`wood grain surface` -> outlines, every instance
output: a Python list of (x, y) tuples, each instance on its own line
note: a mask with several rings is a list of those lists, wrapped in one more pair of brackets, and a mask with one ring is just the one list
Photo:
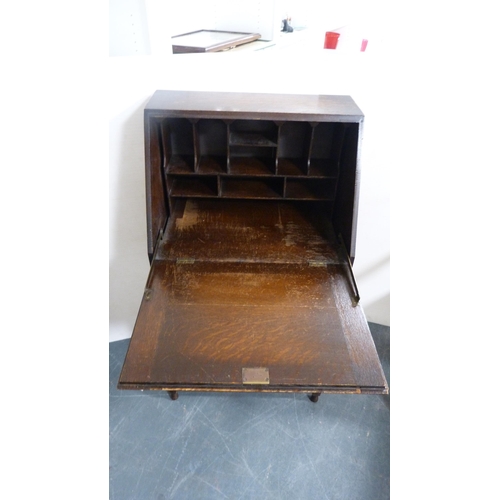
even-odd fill
[(326, 220), (303, 211), (289, 203), (252, 201), (245, 204), (223, 200), (189, 200), (176, 206), (153, 264), (120, 380), (121, 388), (159, 388), (176, 389), (211, 388), (215, 390), (228, 390), (242, 387), (242, 369), (263, 367), (269, 370), (269, 383), (266, 387), (245, 385), (245, 390), (318, 390), (330, 392), (385, 392), (387, 387), (361, 307), (353, 304), (348, 275), (331, 228)]
[[(166, 389), (175, 399), (178, 390), (259, 391), (287, 391), (312, 392), (315, 399), (322, 392), (387, 394), (387, 385), (357, 293), (348, 260), (354, 260), (359, 189), (359, 163), (363, 113), (349, 96), (252, 94), (157, 90), (144, 109), (148, 254), (152, 265), (118, 386), (123, 389)], [(346, 248), (339, 245), (341, 235)]]
[(363, 120), (363, 113), (350, 96), (322, 95), (298, 95), (254, 93), (208, 92), (157, 90), (153, 95), (145, 108), (147, 113), (152, 116), (158, 111), (163, 114), (167, 112), (170, 116), (180, 116), (196, 118), (213, 118), (228, 119), (245, 117), (249, 118), (256, 117), (269, 120), (305, 120), (334, 122), (359, 122)]

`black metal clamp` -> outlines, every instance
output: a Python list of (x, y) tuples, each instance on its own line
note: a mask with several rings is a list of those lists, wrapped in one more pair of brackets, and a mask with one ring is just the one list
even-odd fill
[(360, 302), (360, 297), (353, 270), (350, 258), (346, 247), (341, 233), (339, 233), (338, 238), (339, 244), (342, 249), (344, 254), (347, 262), (347, 266), (351, 279), (352, 284), (354, 291), (354, 296), (356, 306)]

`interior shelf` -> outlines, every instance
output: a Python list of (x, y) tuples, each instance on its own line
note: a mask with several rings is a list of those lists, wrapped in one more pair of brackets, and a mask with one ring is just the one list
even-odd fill
[(278, 161), (278, 174), (283, 175), (298, 175), (307, 174), (308, 161), (312, 135), (312, 126), (307, 122), (301, 122), (292, 121), (282, 123), (279, 128), (278, 147), (277, 153)]
[(341, 157), (345, 131), (345, 125), (341, 123), (323, 122), (315, 125), (312, 130), (310, 153), (310, 163), (309, 174), (316, 176), (324, 176), (335, 177), (338, 171), (338, 167)]
[(310, 162), (309, 171), (308, 175), (311, 177), (329, 177), (334, 178), (338, 176), (338, 167), (333, 162), (333, 160), (326, 159), (311, 159)]
[(197, 169), (196, 174), (217, 174), (226, 172), (227, 164), (227, 158), (224, 156), (202, 156), (199, 160)]
[(269, 139), (263, 134), (255, 133), (232, 132), (230, 135), (230, 139), (229, 144), (232, 146), (241, 146), (264, 147), (277, 147), (277, 143)]
[(194, 173), (194, 155), (186, 155), (182, 156), (178, 155), (172, 155), (169, 159), (167, 166), (167, 173), (178, 174), (190, 174)]
[(307, 174), (307, 158), (298, 159), (294, 158), (293, 159), (283, 158), (279, 158), (277, 162), (277, 175), (294, 176), (299, 176)]
[(170, 197), (218, 197), (218, 192), (217, 177), (213, 176), (168, 176), (168, 183)]
[(229, 164), (229, 173), (233, 175), (243, 175), (266, 176), (274, 175), (275, 167), (275, 161), (273, 158), (259, 157), (231, 157)]
[(194, 134), (194, 148), (196, 152), (196, 169), (197, 173), (216, 173), (225, 172), (227, 167), (227, 126), (223, 121), (215, 119), (200, 119), (195, 123)]
[(287, 178), (286, 183), (285, 198), (289, 199), (306, 200), (334, 200), (335, 188), (333, 181), (328, 179), (309, 179)]
[(226, 177), (221, 179), (221, 196), (224, 198), (241, 198), (264, 199), (279, 199), (283, 198), (283, 179), (277, 178), (272, 178), (256, 180), (251, 178), (234, 178)]
[(212, 197), (325, 201), (334, 202), (336, 187), (335, 181), (338, 177), (346, 126), (341, 123), (328, 122), (312, 123), (305, 121), (290, 121), (280, 122), (248, 119), (227, 121), (208, 118), (193, 119), (181, 118), (168, 118), (161, 122), (160, 132), (167, 177), (168, 194), (173, 197)]
[(169, 118), (162, 121), (161, 126), (161, 132), (163, 152), (168, 172), (183, 173), (189, 171), (194, 171), (195, 161), (195, 146), (193, 124), (187, 118)]
[(275, 122), (267, 120), (235, 120), (229, 124), (229, 144), (237, 146), (269, 147), (273, 148), (277, 147), (278, 127)]

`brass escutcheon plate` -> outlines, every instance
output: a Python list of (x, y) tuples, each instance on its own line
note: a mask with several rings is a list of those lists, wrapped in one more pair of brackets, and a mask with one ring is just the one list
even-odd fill
[(242, 368), (242, 376), (243, 384), (269, 384), (269, 368), (257, 367), (259, 368)]

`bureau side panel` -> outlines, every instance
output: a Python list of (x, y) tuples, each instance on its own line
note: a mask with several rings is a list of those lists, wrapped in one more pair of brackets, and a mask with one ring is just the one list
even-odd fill
[(363, 121), (358, 124), (349, 124), (346, 128), (339, 166), (339, 177), (334, 208), (333, 215), (333, 225), (337, 233), (341, 233), (347, 249), (351, 262), (354, 262), (356, 247), (356, 240), (359, 194), (360, 172), (360, 152)]
[(158, 236), (160, 232), (164, 227), (168, 216), (168, 212), (164, 182), (163, 167), (163, 156), (162, 152), (159, 121), (150, 116), (146, 110), (144, 117), (145, 135), (145, 163), (146, 185), (147, 225), (147, 242), (149, 259), (151, 261)]

